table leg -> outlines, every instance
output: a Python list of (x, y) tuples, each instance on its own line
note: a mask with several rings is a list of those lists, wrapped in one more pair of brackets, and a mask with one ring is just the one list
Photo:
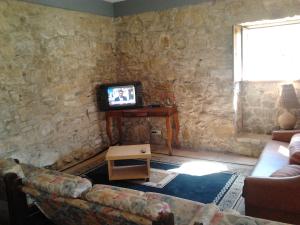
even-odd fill
[(170, 116), (167, 116), (166, 118), (166, 122), (167, 138), (167, 144), (169, 152), (168, 154), (171, 156), (172, 154), (172, 145), (171, 147), (172, 141), (172, 131), (171, 120)]
[(112, 160), (108, 160), (108, 168), (109, 180), (111, 180), (113, 168), (114, 166), (114, 161)]
[(175, 143), (177, 147), (180, 147), (179, 138), (179, 132), (180, 128), (178, 116), (178, 112), (175, 112), (173, 116), (175, 127)]
[(122, 141), (122, 118), (121, 117), (117, 117), (117, 125), (119, 136), (119, 142), (121, 145)]
[(150, 177), (150, 159), (147, 159), (147, 167), (148, 179), (147, 177), (146, 181), (149, 181)]
[(113, 145), (112, 135), (111, 130), (112, 129), (111, 126), (111, 118), (108, 114), (107, 112), (106, 114), (106, 129), (107, 135), (109, 139), (110, 143), (110, 145)]

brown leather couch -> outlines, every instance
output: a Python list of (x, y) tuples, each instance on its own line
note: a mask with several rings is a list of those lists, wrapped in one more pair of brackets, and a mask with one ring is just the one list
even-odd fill
[(273, 220), (287, 223), (300, 224), (300, 176), (284, 177), (270, 177), (274, 172), (289, 164), (289, 155), (288, 146), (292, 136), (296, 133), (300, 133), (300, 130), (295, 130), (291, 131), (275, 131), (272, 135), (272, 140), (267, 143), (251, 175), (244, 180), (243, 196), (245, 199), (245, 207), (246, 215)]

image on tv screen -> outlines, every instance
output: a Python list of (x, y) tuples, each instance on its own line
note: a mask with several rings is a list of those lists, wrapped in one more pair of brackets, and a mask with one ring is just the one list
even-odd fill
[(108, 93), (109, 106), (114, 107), (124, 106), (131, 105), (135, 105), (136, 103), (135, 89), (134, 85), (128, 85), (126, 86), (122, 86), (108, 87), (107, 91)]

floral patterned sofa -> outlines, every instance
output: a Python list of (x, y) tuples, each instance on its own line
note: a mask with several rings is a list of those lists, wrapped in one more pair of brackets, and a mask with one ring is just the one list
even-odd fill
[(207, 205), (196, 202), (157, 193), (145, 192), (105, 185), (94, 185), (87, 179), (80, 177), (22, 164), (19, 164), (12, 160), (0, 160), (0, 176), (4, 178), (6, 186), (7, 196), (10, 207), (10, 215), (13, 217), (10, 225), (21, 225), (26, 224), (25, 215), (28, 199), (29, 197), (36, 204), (43, 214), (51, 220), (54, 224), (61, 225), (149, 225), (201, 225), (206, 225), (210, 224), (215, 225), (243, 224), (280, 225), (281, 223), (239, 215), (236, 213), (231, 213), (221, 212), (216, 205), (210, 204)]

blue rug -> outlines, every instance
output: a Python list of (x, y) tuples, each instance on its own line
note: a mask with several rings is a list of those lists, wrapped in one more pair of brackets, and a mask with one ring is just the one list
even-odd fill
[[(185, 173), (176, 172), (180, 167), (181, 165), (172, 164), (163, 162), (151, 161), (151, 173), (157, 173), (154, 171), (165, 171), (170, 174), (170, 179), (166, 179), (165, 184), (158, 184), (156, 187), (151, 184), (151, 177), (150, 182), (138, 181), (127, 180), (123, 181), (109, 181), (108, 176), (107, 163), (103, 164), (86, 174), (84, 174), (96, 184), (105, 184), (122, 187), (148, 192), (155, 192), (169, 195), (204, 203), (212, 203), (219, 204), (227, 193), (234, 184), (236, 180), (239, 180), (237, 174), (228, 172), (213, 173), (205, 175), (192, 175)], [(134, 160), (126, 161), (116, 161), (117, 165), (124, 165), (132, 164)], [(135, 160), (133, 164), (140, 163), (144, 163), (144, 162)], [(234, 205), (236, 199), (229, 199)], [(195, 171), (191, 171), (191, 174), (195, 174)], [(159, 177), (163, 174), (158, 173)], [(241, 196), (234, 196), (237, 198)]]

